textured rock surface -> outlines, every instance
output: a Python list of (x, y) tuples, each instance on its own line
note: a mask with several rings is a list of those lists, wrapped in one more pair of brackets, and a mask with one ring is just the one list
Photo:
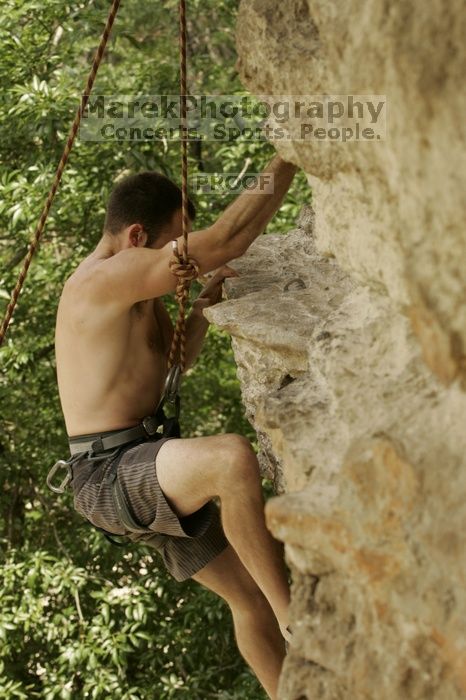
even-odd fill
[(305, 206), (295, 229), (285, 236), (270, 235), (259, 239), (235, 266), (242, 276), (228, 281), (228, 301), (207, 311), (210, 320), (231, 333), (245, 405), (260, 438), (263, 470), (275, 479), (279, 496), (267, 502), (267, 522), (276, 537), (284, 541), (287, 560), (293, 572), (292, 625), (296, 633), (281, 678), (280, 697), (285, 700), (376, 699), (456, 700), (466, 696), (466, 582), (464, 534), (466, 530), (466, 362), (466, 253), (464, 185), (462, 179), (465, 137), (463, 77), (465, 73), (464, 23), (459, 2), (336, 3), (298, 0), (246, 0), (241, 4), (237, 34), (240, 70), (244, 84), (255, 94), (387, 94), (389, 101), (388, 140), (374, 144), (276, 143), (278, 152), (305, 170), (312, 186), (315, 214)]

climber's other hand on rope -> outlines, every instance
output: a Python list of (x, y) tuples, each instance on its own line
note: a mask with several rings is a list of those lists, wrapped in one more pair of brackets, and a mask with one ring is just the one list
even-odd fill
[(215, 272), (204, 287), (193, 304), (193, 310), (195, 309), (199, 311), (220, 302), (222, 299), (222, 286), (225, 279), (231, 277), (239, 277), (238, 273), (232, 268), (227, 265), (224, 265)]

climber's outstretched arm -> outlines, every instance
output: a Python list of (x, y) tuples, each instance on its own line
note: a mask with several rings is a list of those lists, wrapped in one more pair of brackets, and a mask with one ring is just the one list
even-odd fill
[[(211, 227), (188, 234), (189, 254), (198, 262), (200, 275), (215, 270), (243, 254), (257, 237), (263, 232), (267, 224), (278, 209), (298, 167), (275, 156), (263, 172), (274, 174), (273, 193), (250, 190), (242, 193), (224, 212)], [(170, 267), (173, 256), (172, 240), (159, 249), (136, 246), (125, 248), (99, 263), (88, 277), (85, 285), (81, 284), (80, 294), (98, 300), (116, 313), (120, 313), (138, 302), (158, 297), (176, 290), (177, 280)], [(178, 239), (178, 249), (182, 249), (182, 236)]]
[(273, 192), (267, 192), (261, 191), (259, 182), (256, 188), (241, 193), (223, 212), (211, 228), (213, 230), (217, 229), (234, 253), (233, 257), (238, 257), (242, 255), (256, 238), (264, 231), (267, 225), (280, 206), (298, 168), (293, 164), (285, 161), (277, 154), (261, 173), (273, 175)]

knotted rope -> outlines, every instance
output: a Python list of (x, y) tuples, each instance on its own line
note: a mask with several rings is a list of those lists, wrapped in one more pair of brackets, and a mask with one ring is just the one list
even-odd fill
[(2, 345), (9, 326), (32, 259), (40, 241), (50, 210), (53, 201), (62, 177), (63, 172), (72, 148), (83, 114), (88, 102), (95, 80), (111, 31), (121, 0), (113, 0), (106, 24), (97, 49), (82, 98), (69, 133), (67, 141), (62, 155), (50, 190), (33, 237), (31, 242), (20, 273), (5, 314), (0, 330), (0, 346)]
[(182, 374), (185, 370), (186, 360), (185, 348), (186, 342), (186, 307), (191, 283), (199, 274), (199, 266), (196, 260), (188, 255), (188, 207), (187, 180), (188, 174), (187, 167), (187, 124), (186, 95), (187, 91), (186, 68), (186, 15), (185, 0), (180, 0), (179, 5), (180, 31), (179, 35), (180, 41), (180, 97), (182, 172), (182, 218), (183, 252), (179, 253), (177, 241), (173, 241), (173, 257), (168, 265), (171, 271), (178, 279), (175, 297), (179, 305), (178, 314), (168, 361), (168, 369), (172, 368), (176, 360), (176, 355), (179, 347), (179, 363)]

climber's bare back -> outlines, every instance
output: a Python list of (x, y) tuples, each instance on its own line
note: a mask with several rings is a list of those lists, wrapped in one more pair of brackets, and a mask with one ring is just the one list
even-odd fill
[[(170, 268), (173, 253), (172, 242), (176, 238), (179, 250), (183, 242), (180, 208), (160, 239), (146, 247), (149, 238), (140, 223), (124, 224), (115, 236), (105, 233), (95, 249), (79, 266), (65, 284), (57, 311), (56, 343), (57, 379), (68, 436), (114, 430), (138, 424), (144, 416), (153, 412), (163, 391), (167, 370), (167, 355), (173, 333), (170, 320), (160, 298), (176, 290), (176, 279)], [(210, 227), (188, 233), (190, 255), (197, 261), (200, 276), (204, 275), (243, 255), (251, 244), (262, 232), (278, 207), (296, 171), (296, 167), (276, 156), (264, 171), (274, 175), (274, 192), (270, 193), (258, 191), (242, 193)]]
[[(153, 413), (162, 394), (168, 369), (167, 359), (173, 336), (173, 325), (161, 297), (175, 291), (176, 279), (168, 266), (173, 254), (172, 243), (175, 238), (181, 246), (181, 211), (177, 211), (169, 228), (154, 247), (131, 246), (123, 231), (122, 248), (116, 252), (111, 238), (101, 240), (94, 251), (84, 259), (65, 284), (58, 306), (55, 339), (58, 386), (68, 437), (136, 426), (145, 416)], [(201, 276), (221, 266), (234, 257), (237, 250), (221, 240), (222, 228), (214, 226), (191, 233), (188, 223), (189, 248), (198, 263)]]
[(125, 309), (101, 303), (92, 282), (93, 275), (104, 259), (92, 254), (81, 263), (65, 284), (58, 308), (55, 338), (58, 386), (68, 435), (72, 436), (118, 429), (138, 424), (143, 417), (153, 412), (162, 393), (167, 372), (167, 357), (173, 333), (172, 322), (160, 298), (139, 302)]

